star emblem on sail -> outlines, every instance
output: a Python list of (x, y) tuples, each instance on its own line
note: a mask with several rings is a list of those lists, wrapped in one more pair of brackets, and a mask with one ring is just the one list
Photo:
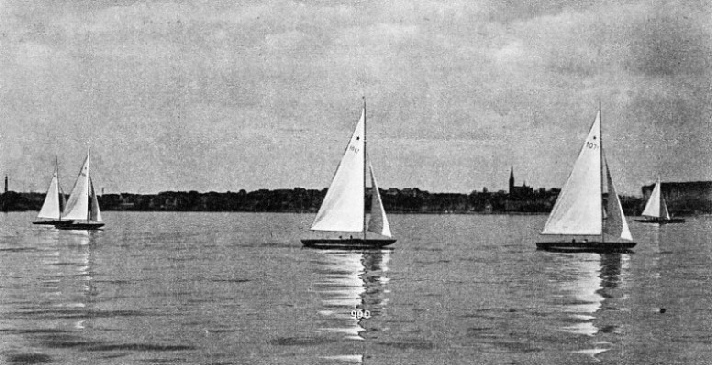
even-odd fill
[[(599, 110), (582, 147), (572, 171), (558, 197), (555, 205), (546, 223), (542, 234), (575, 235), (601, 235), (604, 233), (619, 238), (632, 241), (632, 237), (623, 213), (622, 206), (614, 186), (600, 141), (600, 110)], [(602, 197), (603, 188), (602, 169), (604, 165), (609, 197), (604, 212)], [(608, 214), (604, 224), (603, 214)], [(588, 141), (598, 141), (594, 143)]]

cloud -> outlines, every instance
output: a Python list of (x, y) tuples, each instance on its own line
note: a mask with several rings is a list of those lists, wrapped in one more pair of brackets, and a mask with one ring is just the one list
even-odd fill
[(69, 160), (79, 160), (86, 143), (99, 147), (94, 150), (107, 172), (102, 175), (120, 190), (156, 189), (236, 190), (238, 187), (324, 186), (358, 117), (362, 94), (369, 104), (369, 128), (388, 168), (380, 179), (393, 186), (418, 186), (410, 179), (415, 175), (412, 155), (425, 171), (414, 181), (435, 190), (466, 191), (499, 181), (497, 165), (503, 165), (504, 186), (509, 165), (526, 166), (527, 181), (538, 186), (561, 186), (600, 100), (612, 162), (624, 177), (623, 192), (636, 192), (654, 168), (681, 180), (691, 176), (711, 178), (706, 157), (682, 158), (703, 154), (710, 138), (710, 4), (638, 1), (395, 1), (390, 3), (365, 2), (275, 1), (263, 2), (117, 1), (36, 3), (10, 2), (3, 10), (0, 101), (6, 131), (1, 164), (32, 182), (47, 166), (27, 174), (18, 166), (44, 161), (43, 152), (24, 145), (46, 144)]

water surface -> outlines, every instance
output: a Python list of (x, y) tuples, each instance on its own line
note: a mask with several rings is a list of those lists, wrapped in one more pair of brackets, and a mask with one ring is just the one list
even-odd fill
[(389, 250), (365, 251), (327, 251), (302, 248), (299, 239), (307, 236), (313, 214), (104, 212), (107, 228), (100, 232), (72, 232), (31, 225), (32, 212), (0, 214), (0, 363), (123, 364), (169, 363), (174, 364), (489, 364), (654, 363), (707, 364), (712, 357), (712, 293), (710, 282), (712, 217), (695, 217), (680, 225), (657, 226), (631, 222), (631, 230), (638, 244), (631, 255), (557, 254), (535, 251), (535, 242), (547, 216), (466, 215), (390, 215), (391, 227), (399, 241)]

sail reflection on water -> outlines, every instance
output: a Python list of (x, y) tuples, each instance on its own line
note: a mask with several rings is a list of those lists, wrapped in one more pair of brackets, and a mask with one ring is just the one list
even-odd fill
[[(67, 260), (71, 272), (66, 274), (69, 277), (73, 277), (74, 289), (67, 292), (67, 306), (71, 307), (80, 308), (88, 312), (93, 309), (89, 307), (94, 287), (93, 282), (93, 274), (91, 270), (91, 241), (93, 233), (88, 231), (74, 231), (64, 236), (67, 241), (66, 249), (72, 251), (72, 257)], [(74, 329), (81, 330), (91, 325), (84, 319), (78, 319), (74, 324)], [(84, 317), (92, 317), (86, 315), (86, 312)]]
[(90, 261), (91, 257), (90, 244), (91, 237), (89, 232), (61, 232), (53, 230), (46, 230), (42, 233), (43, 239), (50, 239), (54, 242), (48, 248), (41, 262), (45, 273), (42, 277), (44, 289), (43, 299), (37, 303), (44, 308), (37, 313), (54, 313), (44, 325), (51, 324), (54, 329), (75, 330), (83, 330), (87, 325), (85, 319), (93, 285)]
[[(337, 336), (336, 340), (359, 341), (364, 341), (369, 338), (366, 334), (370, 331), (379, 330), (377, 318), (382, 315), (388, 303), (386, 284), (389, 280), (386, 276), (390, 254), (390, 250), (348, 251), (325, 250), (316, 252), (317, 273), (320, 279), (314, 284), (314, 290), (321, 295), (322, 308), (318, 312), (323, 321), (318, 329), (320, 332)], [(361, 362), (362, 354), (345, 354), (347, 355), (324, 356), (328, 359), (351, 362)]]
[(592, 356), (610, 350), (612, 344), (599, 338), (603, 332), (612, 332), (617, 326), (606, 326), (604, 331), (596, 325), (601, 316), (601, 312), (609, 309), (620, 310), (621, 300), (626, 298), (620, 289), (623, 283), (622, 272), (628, 268), (629, 258), (627, 254), (590, 254), (586, 255), (557, 255), (556, 264), (559, 271), (557, 279), (561, 300), (559, 305), (561, 310), (566, 316), (565, 320), (566, 324), (560, 328), (563, 332), (591, 337), (592, 341), (577, 342), (580, 347), (573, 352)]
[(59, 235), (52, 260), (44, 262), (48, 269), (53, 271), (52, 279), (54, 291), (48, 303), (52, 311), (58, 311), (58, 317), (70, 319), (68, 323), (58, 323), (58, 326), (70, 330), (83, 330), (87, 325), (85, 318), (91, 296), (93, 278), (90, 265), (91, 253), (90, 245), (91, 239), (91, 233), (85, 231), (65, 232), (55, 232), (51, 233)]

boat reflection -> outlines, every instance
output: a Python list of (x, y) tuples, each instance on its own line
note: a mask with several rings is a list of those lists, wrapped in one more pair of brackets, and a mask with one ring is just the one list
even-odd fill
[(89, 306), (94, 289), (93, 280), (93, 274), (91, 270), (91, 251), (92, 233), (79, 231), (73, 232), (46, 231), (46, 237), (51, 235), (54, 239), (54, 243), (42, 262), (47, 274), (43, 276), (43, 285), (46, 289), (42, 303), (46, 313), (56, 313), (52, 327), (56, 329), (67, 330), (84, 330), (88, 325), (86, 319), (90, 310)]
[(628, 254), (587, 254), (585, 255), (556, 255), (555, 262), (558, 271), (556, 280), (559, 285), (559, 291), (561, 300), (559, 306), (562, 312), (566, 314), (565, 322), (568, 324), (560, 328), (563, 331), (592, 338), (592, 341), (576, 341), (580, 348), (572, 352), (590, 355), (594, 358), (598, 354), (610, 350), (612, 343), (598, 339), (602, 332), (614, 332), (617, 326), (606, 326), (604, 331), (595, 324), (601, 320), (602, 311), (611, 310), (620, 310), (621, 301), (625, 296), (620, 289), (623, 283), (623, 272), (627, 270), (630, 258)]
[[(370, 338), (369, 332), (373, 333), (379, 331), (377, 318), (383, 315), (388, 303), (387, 295), (389, 291), (386, 287), (388, 280), (386, 275), (390, 258), (390, 250), (351, 251), (334, 250), (316, 250), (315, 262), (317, 266), (316, 272), (319, 278), (314, 285), (314, 290), (321, 295), (322, 308), (318, 312), (322, 319), (318, 331), (324, 333), (338, 335), (338, 340), (357, 341), (364, 341)], [(343, 354), (345, 355), (325, 356), (323, 358), (339, 361), (360, 363), (363, 359), (363, 354)]]

